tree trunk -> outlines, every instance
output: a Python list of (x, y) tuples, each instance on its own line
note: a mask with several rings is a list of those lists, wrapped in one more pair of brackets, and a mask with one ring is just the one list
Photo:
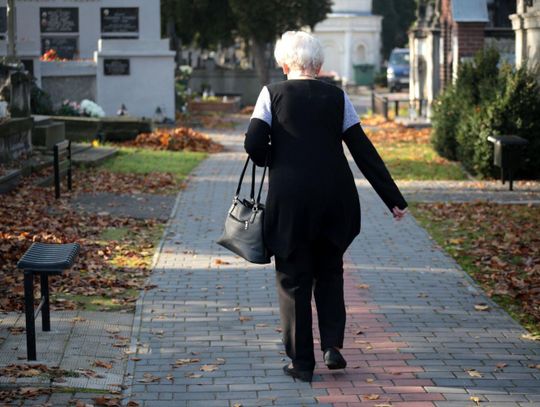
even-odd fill
[(251, 43), (251, 47), (253, 55), (255, 68), (261, 86), (267, 85), (269, 82), (269, 65), (266, 56), (266, 44), (263, 42), (253, 39), (252, 39)]

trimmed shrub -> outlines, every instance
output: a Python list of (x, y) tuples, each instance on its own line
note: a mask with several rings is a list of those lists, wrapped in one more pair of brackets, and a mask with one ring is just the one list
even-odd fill
[(540, 178), (540, 86), (536, 79), (536, 73), (525, 68), (515, 69), (508, 65), (498, 67), (499, 57), (495, 50), (484, 50), (476, 55), (473, 63), (463, 63), (460, 67), (459, 76), (455, 84), (449, 87), (439, 98), (434, 105), (432, 143), (437, 152), (444, 157), (461, 161), (465, 168), (474, 174), (487, 177), (496, 175), (497, 171), (493, 164), (493, 145), (486, 140), (489, 135), (516, 135), (530, 140), (519, 176), (526, 178)]
[(467, 116), (473, 112), (477, 106), (489, 101), (494, 97), (498, 84), (498, 73), (499, 53), (494, 49), (487, 49), (476, 54), (473, 62), (465, 62), (460, 65), (456, 82), (445, 90), (434, 104), (432, 120), (433, 124), (432, 143), (436, 151), (442, 156), (451, 160), (460, 159), (457, 138), (458, 126), (467, 120)]

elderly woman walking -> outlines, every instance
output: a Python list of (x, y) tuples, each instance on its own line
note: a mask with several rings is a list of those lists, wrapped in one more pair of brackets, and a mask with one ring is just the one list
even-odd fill
[(244, 148), (258, 166), (269, 164), (269, 183), (264, 224), (264, 243), (275, 256), (276, 278), (284, 343), (287, 355), (293, 361), (282, 368), (286, 374), (304, 381), (311, 381), (315, 364), (312, 324), (311, 297), (315, 298), (324, 363), (330, 369), (346, 368), (346, 362), (340, 352), (343, 347), (346, 316), (343, 282), (343, 254), (360, 231), (360, 204), (354, 178), (344, 153), (342, 141), (346, 144), (357, 165), (396, 219), (401, 219), (405, 213), (407, 204), (377, 152), (361, 128), (357, 114), (347, 95), (342, 89), (315, 79), (323, 63), (323, 50), (317, 39), (305, 32), (285, 32), (276, 45), (275, 57), (288, 79), (265, 86), (260, 93), (246, 134)]

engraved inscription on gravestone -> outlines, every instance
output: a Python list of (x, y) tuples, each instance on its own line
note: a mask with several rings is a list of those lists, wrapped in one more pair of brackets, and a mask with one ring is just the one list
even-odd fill
[(112, 58), (110, 59), (104, 59), (104, 75), (110, 76), (115, 75), (130, 75), (130, 59), (122, 59)]
[(56, 51), (58, 56), (63, 59), (73, 59), (78, 56), (78, 42), (76, 37), (68, 37), (52, 36), (50, 37), (42, 37), (42, 55), (51, 49), (53, 49)]
[(139, 29), (139, 8), (135, 7), (119, 7), (115, 8), (101, 8), (101, 33), (138, 33)]
[(40, 10), (40, 25), (42, 33), (77, 33), (79, 30), (79, 15), (77, 7), (66, 7), (58, 8), (42, 7)]

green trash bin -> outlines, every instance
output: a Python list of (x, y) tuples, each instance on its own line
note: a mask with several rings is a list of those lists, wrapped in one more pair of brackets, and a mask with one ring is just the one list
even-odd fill
[(354, 77), (356, 85), (366, 86), (370, 86), (374, 84), (375, 66), (370, 64), (359, 64), (353, 65), (354, 71)]

